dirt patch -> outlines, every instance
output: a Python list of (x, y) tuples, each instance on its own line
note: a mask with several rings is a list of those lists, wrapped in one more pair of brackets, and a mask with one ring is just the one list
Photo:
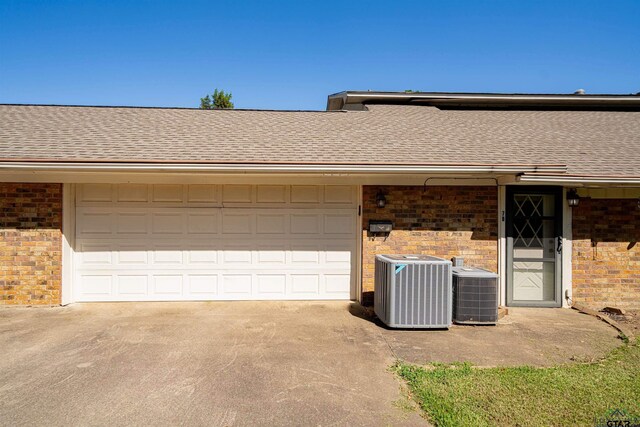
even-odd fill
[(619, 323), (624, 327), (629, 330), (633, 333), (635, 337), (640, 337), (640, 310), (626, 310), (624, 315), (616, 314), (612, 313), (602, 312), (604, 314)]

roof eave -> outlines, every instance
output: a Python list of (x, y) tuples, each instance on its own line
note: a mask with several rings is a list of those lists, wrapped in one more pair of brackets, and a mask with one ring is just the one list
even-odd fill
[(41, 171), (96, 171), (125, 172), (129, 171), (168, 172), (199, 172), (232, 173), (263, 173), (267, 172), (282, 173), (302, 173), (307, 172), (316, 173), (333, 172), (356, 173), (431, 173), (454, 174), (477, 173), (502, 174), (519, 174), (539, 172), (552, 173), (566, 173), (566, 165), (509, 165), (433, 164), (429, 165), (411, 164), (319, 164), (274, 163), (270, 164), (232, 163), (164, 163), (154, 162), (140, 163), (118, 162), (34, 162), (0, 161), (0, 170)]
[(582, 186), (599, 185), (608, 186), (613, 185), (622, 186), (640, 186), (640, 176), (617, 176), (595, 175), (563, 175), (539, 173), (532, 173), (530, 172), (517, 176), (517, 182), (530, 183), (563, 185)]
[(566, 94), (502, 94), (415, 92), (381, 92), (359, 91), (345, 91), (328, 96), (327, 110), (341, 110), (346, 109), (348, 105), (385, 104), (416, 105), (425, 105), (447, 107), (482, 107), (486, 108), (497, 107), (556, 108), (634, 109), (640, 109), (640, 95), (592, 95)]

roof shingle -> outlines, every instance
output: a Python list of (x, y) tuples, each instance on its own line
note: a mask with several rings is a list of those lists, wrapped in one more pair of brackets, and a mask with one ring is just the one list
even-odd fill
[(369, 111), (330, 112), (221, 110), (0, 105), (0, 159), (7, 161), (57, 161), (254, 163), (401, 164), (427, 165), (432, 164), (567, 164), (567, 174), (592, 175), (637, 176), (640, 169), (640, 112), (588, 111), (441, 110), (435, 107), (403, 105), (368, 105)]

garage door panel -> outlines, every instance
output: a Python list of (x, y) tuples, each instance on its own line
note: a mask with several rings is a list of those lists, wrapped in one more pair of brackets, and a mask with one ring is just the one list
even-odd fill
[(115, 232), (119, 235), (143, 235), (148, 233), (148, 214), (144, 212), (121, 212), (116, 214), (116, 227)]
[(80, 186), (77, 193), (77, 201), (87, 203), (96, 202), (112, 202), (114, 194), (114, 189), (112, 184), (85, 184)]
[(270, 235), (275, 234), (283, 235), (287, 233), (288, 221), (288, 215), (285, 213), (261, 213), (256, 215), (256, 234), (261, 235)]
[(169, 244), (163, 245), (159, 245), (155, 244), (153, 250), (151, 253), (151, 263), (155, 265), (175, 265), (182, 266), (184, 262), (184, 251), (180, 249), (175, 249), (173, 245)]
[(222, 213), (222, 233), (227, 235), (232, 234), (248, 235), (253, 233), (253, 223), (256, 215), (248, 213), (231, 212), (231, 213)]
[(353, 220), (353, 215), (347, 214), (324, 214), (324, 234), (347, 235), (353, 235), (355, 224)]
[(184, 233), (186, 216), (185, 212), (164, 212), (160, 213), (151, 213), (151, 224), (152, 222), (151, 233), (154, 235), (173, 234), (180, 235)]
[(253, 200), (253, 196), (252, 185), (225, 185), (223, 188), (223, 197), (222, 201), (225, 203), (251, 203)]
[(305, 264), (318, 265), (320, 262), (320, 253), (321, 247), (318, 243), (314, 243), (304, 244), (297, 243), (292, 245), (290, 255), (292, 265), (293, 264)]
[(218, 264), (219, 252), (217, 249), (207, 246), (203, 246), (199, 247), (195, 246), (190, 246), (186, 253), (187, 263), (191, 266), (204, 264), (205, 265)]
[(143, 203), (148, 202), (149, 198), (149, 186), (145, 184), (118, 184), (117, 187), (117, 202), (124, 202)]
[(218, 211), (199, 211), (197, 212), (190, 212), (186, 214), (187, 222), (187, 235), (213, 235), (218, 233)]
[(114, 251), (116, 263), (116, 266), (127, 265), (136, 265), (136, 268), (147, 265), (149, 261), (147, 246), (139, 243), (133, 244), (126, 243), (122, 244), (118, 244), (114, 245)]
[(152, 202), (164, 202), (181, 203), (184, 198), (184, 186), (180, 184), (164, 184), (160, 185), (152, 185)]
[[(309, 186), (251, 185), (226, 186), (208, 185), (126, 185), (78, 186), (76, 216), (76, 232), (75, 293), (77, 301), (112, 301), (276, 299), (348, 299), (354, 278), (356, 235), (356, 189), (348, 186)], [(223, 199), (232, 202), (232, 207), (215, 206)]]
[(187, 202), (197, 204), (205, 203), (210, 204), (216, 204), (219, 200), (219, 189), (217, 185), (201, 184), (194, 184), (188, 185), (187, 194)]
[(247, 297), (250, 297), (252, 293), (252, 275), (248, 274), (222, 274), (222, 293), (229, 295), (243, 295)]
[(175, 275), (153, 275), (153, 294), (158, 295), (169, 295), (173, 296), (178, 297), (183, 295), (183, 277), (180, 273)]
[(199, 300), (201, 298), (208, 299), (216, 296), (218, 292), (218, 274), (191, 274), (187, 276), (187, 282), (189, 287), (187, 296), (192, 296)]
[(323, 274), (324, 284), (324, 289), (327, 294), (344, 294), (345, 289), (349, 289), (350, 281), (350, 275), (346, 274)]
[(223, 269), (226, 265), (233, 265), (237, 266), (239, 264), (250, 266), (253, 264), (253, 253), (251, 244), (227, 244), (222, 251), (222, 264)]
[(287, 263), (287, 249), (284, 243), (279, 244), (275, 243), (273, 244), (258, 245), (256, 256), (256, 264), (262, 267), (270, 265), (275, 265), (279, 267)]
[(352, 204), (356, 202), (357, 195), (356, 191), (356, 187), (350, 186), (333, 185), (329, 185), (324, 187), (324, 202), (328, 204)]
[(76, 220), (78, 224), (77, 231), (77, 236), (82, 237), (111, 235), (113, 232), (113, 218), (114, 214), (110, 212), (87, 210), (80, 210), (77, 214)]
[(257, 290), (257, 295), (279, 295), (283, 297), (286, 295), (286, 280), (287, 276), (284, 274), (256, 274)]
[(146, 296), (148, 293), (148, 275), (136, 274), (125, 275), (124, 273), (116, 276), (117, 293), (120, 295), (129, 295)]
[(266, 203), (283, 204), (288, 202), (288, 187), (284, 185), (258, 185), (256, 189), (256, 202), (261, 204)]
[(325, 262), (335, 266), (336, 264), (349, 265), (352, 261), (352, 251), (348, 250), (348, 246), (338, 246), (328, 245), (324, 251), (325, 257)]
[(291, 187), (291, 203), (308, 204), (317, 204), (321, 202), (321, 186), (303, 185), (295, 185)]
[(320, 279), (319, 275), (315, 274), (291, 274), (291, 281), (292, 282), (291, 293), (293, 295), (298, 295), (303, 294), (307, 296), (310, 294), (318, 294), (320, 290)]
[(111, 274), (83, 274), (76, 277), (82, 282), (83, 286), (79, 288), (81, 292), (80, 299), (85, 298), (97, 299), (102, 298), (110, 298), (114, 292), (113, 277)]
[(322, 217), (318, 214), (308, 213), (309, 214), (294, 213), (296, 214), (291, 214), (290, 219), (291, 223), (290, 230), (291, 234), (295, 235), (296, 234), (304, 235), (315, 234), (319, 234), (321, 229), (321, 223), (320, 218)]
[(110, 244), (96, 243), (82, 243), (77, 249), (80, 255), (80, 260), (82, 264), (89, 265), (108, 265), (112, 264), (112, 248)]

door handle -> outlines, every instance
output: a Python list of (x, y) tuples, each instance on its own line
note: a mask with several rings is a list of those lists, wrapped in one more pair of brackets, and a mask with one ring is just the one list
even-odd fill
[(557, 238), (557, 248), (556, 250), (559, 255), (562, 251), (563, 244), (562, 243), (562, 237), (560, 236), (558, 237)]

